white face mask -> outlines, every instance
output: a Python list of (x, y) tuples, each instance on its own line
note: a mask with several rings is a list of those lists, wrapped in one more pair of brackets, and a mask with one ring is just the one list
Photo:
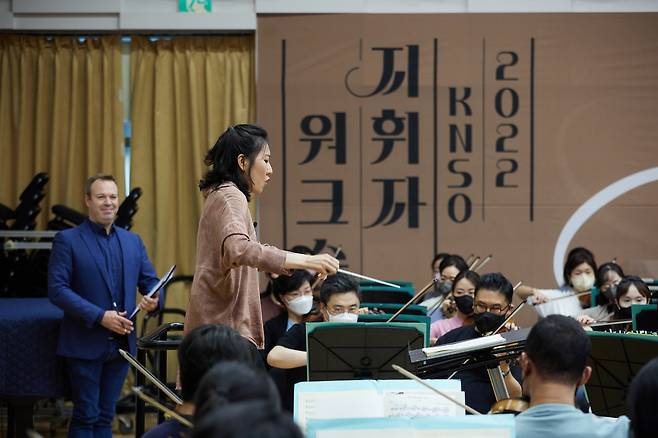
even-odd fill
[(329, 322), (335, 322), (356, 323), (358, 320), (358, 314), (357, 314), (346, 312), (335, 315), (329, 314)]
[(584, 273), (577, 276), (571, 277), (571, 282), (575, 291), (578, 292), (585, 292), (591, 289), (595, 283), (595, 279), (593, 275)]
[(287, 302), (287, 309), (299, 316), (309, 313), (312, 308), (313, 302), (313, 295), (304, 295)]

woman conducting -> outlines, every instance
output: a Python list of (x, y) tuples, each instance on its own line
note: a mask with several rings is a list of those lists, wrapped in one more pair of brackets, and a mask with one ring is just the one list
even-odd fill
[(259, 126), (242, 124), (229, 127), (208, 152), (204, 162), (210, 169), (198, 185), (206, 198), (198, 226), (196, 266), (185, 323), (186, 333), (198, 326), (210, 323), (219, 323), (234, 328), (261, 350), (264, 345), (263, 325), (259, 295), (258, 270), (285, 275), (291, 269), (308, 269), (316, 271), (323, 275), (335, 274), (339, 266), (337, 259), (327, 254), (307, 255), (289, 252), (258, 242), (248, 205), (251, 195), (262, 193), (272, 174), (272, 168), (270, 164), (271, 153), (266, 131)]

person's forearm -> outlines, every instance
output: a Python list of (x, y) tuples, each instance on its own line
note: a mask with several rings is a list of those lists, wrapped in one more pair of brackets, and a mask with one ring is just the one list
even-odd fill
[(530, 286), (525, 285), (521, 285), (515, 291), (518, 296), (523, 299), (526, 299), (531, 296), (535, 293), (536, 289)]
[(286, 258), (284, 264), (284, 268), (289, 269), (302, 269), (306, 268), (306, 263), (307, 255), (293, 252), (286, 252)]
[(506, 387), (510, 398), (520, 398), (522, 395), (522, 387), (513, 375), (510, 370), (509, 365), (505, 362), (501, 362), (500, 366), (501, 372), (505, 373), (504, 382)]
[(267, 357), (267, 364), (275, 368), (288, 369), (306, 366), (307, 362), (307, 353), (304, 351), (300, 351), (287, 348), (280, 346), (275, 346), (270, 352)]
[(284, 264), (284, 268), (289, 269), (310, 269), (323, 274), (332, 274), (336, 273), (339, 267), (339, 263), (336, 258), (328, 254), (307, 255), (291, 252), (286, 252), (286, 258)]

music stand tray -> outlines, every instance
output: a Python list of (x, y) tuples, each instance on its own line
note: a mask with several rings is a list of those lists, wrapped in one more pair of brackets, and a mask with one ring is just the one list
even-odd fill
[(647, 334), (596, 332), (586, 332), (591, 340), (592, 348), (590, 356), (590, 364), (592, 368), (592, 375), (589, 381), (585, 386), (592, 412), (597, 415), (616, 417), (627, 414), (625, 400), (628, 386), (633, 377), (639, 372), (640, 368), (658, 355), (658, 336)]
[(307, 323), (308, 381), (368, 379), (404, 379), (401, 375), (390, 366), (396, 364), (409, 369), (411, 365), (408, 351), (424, 347), (426, 325), (421, 323), (393, 323)]

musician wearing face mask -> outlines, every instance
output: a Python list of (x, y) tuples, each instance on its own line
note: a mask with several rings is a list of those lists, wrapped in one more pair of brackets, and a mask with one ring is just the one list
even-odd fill
[[(458, 255), (448, 255), (441, 260), (438, 271), (434, 273), (434, 290), (423, 299), (425, 300), (419, 304), (432, 310), (438, 301), (443, 299), (452, 289), (453, 282), (459, 273), (468, 269), (468, 266), (462, 257)], [(443, 307), (431, 313), (432, 322), (440, 320), (444, 318)]]
[(596, 305), (583, 311), (576, 319), (583, 325), (587, 325), (599, 322), (606, 322), (611, 320), (614, 315), (616, 306), (615, 304), (617, 288), (619, 283), (625, 275), (622, 269), (617, 263), (609, 262), (600, 266), (596, 275), (596, 285), (600, 292), (596, 297)]
[(280, 338), (293, 326), (302, 322), (302, 317), (310, 312), (313, 306), (313, 296), (311, 286), (312, 276), (307, 270), (294, 270), (290, 276), (284, 275), (278, 276), (272, 283), (272, 293), (273, 299), (283, 307), (284, 311), (277, 316), (266, 322), (264, 326), (265, 346), (262, 357), (266, 358), (271, 349), (276, 346)]
[(634, 276), (629, 276), (622, 279), (617, 288), (615, 303), (615, 310), (613, 319), (631, 319), (632, 313), (632, 305), (644, 305), (649, 303), (651, 298), (651, 293), (647, 285), (643, 282), (641, 278)]
[[(306, 350), (306, 325), (301, 323), (293, 326), (280, 338), (278, 344), (267, 354), (267, 362), (270, 367), (286, 370), (287, 382), (284, 389), (280, 388), (283, 407), (292, 412), (293, 402), (294, 384), (306, 380), (307, 355)], [(326, 279), (321, 287), (319, 308), (324, 322), (341, 322), (352, 323), (357, 322), (360, 311), (360, 299), (358, 293), (358, 286), (350, 277), (339, 273)]]
[(480, 279), (479, 275), (475, 271), (465, 270), (458, 274), (455, 278), (450, 298), (454, 302), (457, 309), (456, 315), (450, 318), (440, 320), (432, 324), (430, 330), (430, 338), (432, 343), (445, 334), (450, 331), (463, 326), (473, 324), (473, 306), (475, 291), (477, 289)]
[[(558, 289), (537, 289), (529, 286), (521, 285), (517, 290), (517, 294), (522, 298), (527, 300), (529, 305), (533, 305), (539, 316), (543, 317), (553, 314), (559, 314), (567, 316), (576, 317), (581, 314), (583, 307), (589, 307), (591, 290), (595, 283), (595, 274), (597, 267), (593, 254), (586, 248), (578, 247), (571, 250), (568, 255), (563, 272), (564, 285)], [(583, 294), (578, 296), (575, 294)]]
[[(501, 273), (490, 273), (482, 276), (476, 289), (473, 304), (473, 317), (474, 325), (464, 326), (453, 330), (438, 339), (437, 344), (440, 345), (472, 339), (490, 334), (500, 326), (513, 309), (512, 301), (513, 293), (513, 286)], [(489, 377), (485, 367), (480, 367), (460, 371), (453, 377), (461, 380), (462, 389), (465, 393), (465, 401), (467, 405), (472, 407), (482, 413), (487, 413), (496, 400)], [(521, 375), (518, 367), (514, 366), (510, 367), (506, 362), (501, 362), (500, 366), (510, 397), (521, 397), (521, 388), (519, 383)], [(431, 376), (436, 379), (447, 376)]]

